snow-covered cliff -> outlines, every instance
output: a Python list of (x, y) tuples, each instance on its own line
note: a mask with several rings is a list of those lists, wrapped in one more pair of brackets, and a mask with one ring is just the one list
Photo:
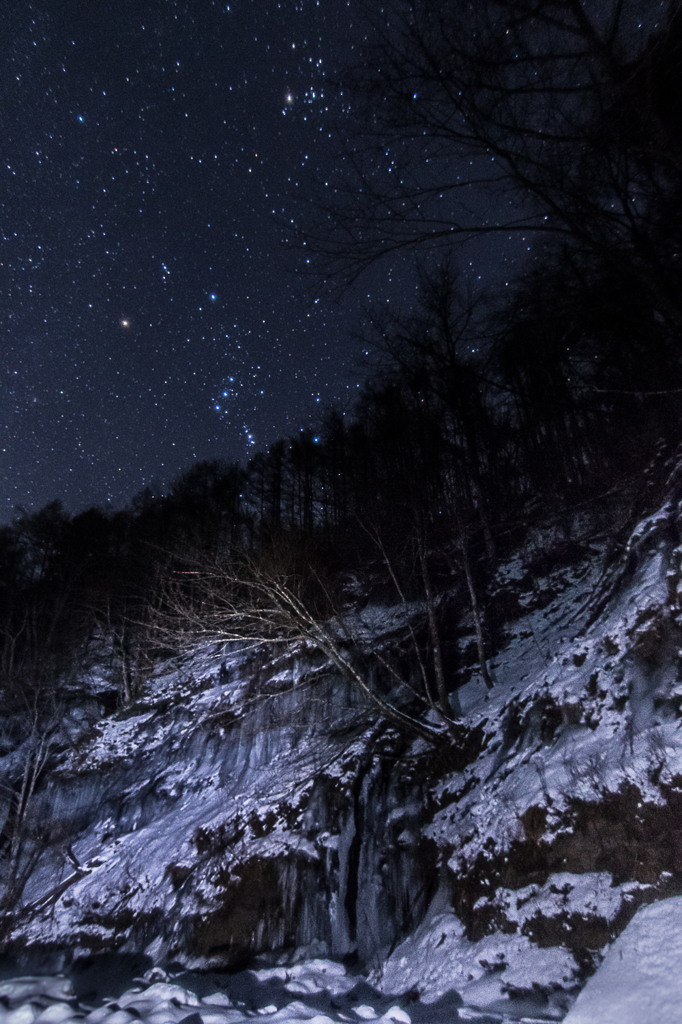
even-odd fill
[[(297, 650), (241, 653), (203, 650), (183, 665), (161, 673), (151, 682), (144, 700), (100, 722), (72, 749), (48, 782), (53, 817), (74, 823), (79, 835), (71, 850), (83, 869), (77, 870), (58, 847), (46, 856), (25, 890), (27, 904), (47, 897), (44, 910), (20, 918), (13, 933), (34, 948), (79, 950), (144, 949), (155, 959), (182, 956), (201, 966), (234, 965), (259, 952), (304, 946), (340, 957), (356, 951), (363, 961), (378, 957), (422, 917), (435, 883), (435, 844), (420, 834), (427, 817), (424, 788), (403, 738), (368, 719), (366, 706), (311, 651)], [(71, 878), (71, 885), (52, 899), (49, 893)]]
[[(471, 1005), (510, 1008), (534, 993), (550, 1016), (560, 1017), (615, 937), (624, 929), (640, 905), (682, 893), (681, 496), (679, 474), (673, 473), (660, 506), (640, 521), (618, 550), (586, 515), (568, 555), (540, 570), (530, 541), (499, 569), (492, 599), (508, 610), (505, 636), (490, 666), (496, 685), (489, 694), (474, 668), (459, 693), (463, 716), (458, 738), (435, 750), (376, 721), (361, 698), (316, 652), (303, 646), (247, 650), (202, 648), (181, 663), (160, 665), (141, 700), (86, 729), (47, 781), (48, 812), (78, 836), (71, 846), (54, 844), (30, 879), (5, 949), (28, 964), (41, 954), (55, 970), (101, 950), (144, 954), (150, 965), (179, 961), (191, 968), (236, 968), (258, 955), (290, 960), (321, 955), (364, 967), (375, 987), (386, 993), (412, 992), (431, 1003), (456, 992)], [(406, 610), (370, 608), (361, 613), (384, 645), (404, 635)]]

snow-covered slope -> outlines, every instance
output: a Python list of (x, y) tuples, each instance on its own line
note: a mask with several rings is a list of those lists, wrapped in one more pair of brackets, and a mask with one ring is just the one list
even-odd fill
[(621, 936), (613, 943), (597, 973), (589, 980), (566, 1019), (566, 1024), (641, 1024), (648, 1021), (671, 1024), (682, 1019), (682, 973), (679, 966), (682, 961), (682, 897), (661, 901), (640, 910)]
[[(25, 892), (28, 910), (15, 920), (7, 949), (17, 955), (49, 953), (55, 968), (104, 949), (145, 954), (149, 966), (180, 959), (186, 967), (235, 967), (259, 953), (298, 960), (306, 956), (355, 957), (385, 995), (410, 992), (432, 1005), (454, 997), (497, 1014), (561, 1016), (639, 906), (682, 893), (682, 741), (680, 481), (675, 471), (660, 506), (638, 523), (620, 552), (605, 558), (609, 540), (582, 526), (581, 553), (541, 573), (533, 570), (529, 546), (500, 568), (493, 599), (509, 610), (504, 639), (491, 665), (496, 685), (490, 695), (474, 671), (459, 693), (464, 716), (457, 741), (434, 751), (373, 720), (365, 705), (315, 652), (303, 647), (245, 652), (203, 649), (183, 664), (161, 667), (142, 701), (97, 723), (49, 778), (51, 812), (79, 835), (72, 848), (79, 870), (57, 845), (43, 860)], [(364, 614), (383, 644), (402, 634), (404, 611), (368, 609)]]
[(509, 642), (496, 659), (497, 688), (488, 699), (472, 681), (461, 694), (470, 730), (481, 736), (477, 755), (462, 770), (445, 775), (433, 788), (438, 807), (424, 833), (435, 840), (447, 865), (445, 886), (416, 931), (398, 947), (374, 976), (387, 992), (413, 984), (425, 1000), (436, 1000), (454, 988), (470, 1001), (500, 1009), (532, 991), (546, 993), (548, 1010), (567, 1004), (559, 992), (575, 990), (600, 961), (604, 949), (625, 926), (639, 906), (682, 891), (682, 735), (680, 731), (680, 510), (673, 486), (665, 504), (635, 528), (621, 557), (603, 573), (597, 561), (547, 582), (555, 594), (549, 604), (518, 619)]

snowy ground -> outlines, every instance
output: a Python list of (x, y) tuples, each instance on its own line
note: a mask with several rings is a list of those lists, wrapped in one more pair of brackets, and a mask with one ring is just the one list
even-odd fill
[[(541, 1013), (531, 997), (495, 1009), (489, 1004), (493, 989), (477, 983), (464, 988), (465, 1001), (454, 991), (430, 1004), (404, 998), (398, 1001), (382, 995), (362, 977), (348, 974), (343, 965), (319, 958), (291, 966), (280, 966), (231, 974), (198, 974), (177, 969), (169, 974), (156, 967), (122, 991), (82, 991), (94, 980), (86, 975), (13, 978), (0, 983), (0, 1024), (65, 1024), (78, 1021), (94, 1024), (231, 1024), (262, 1017), (264, 1024), (360, 1024), (371, 1021), (377, 1024), (444, 1024), (461, 1019), (486, 1024), (557, 1020), (564, 1017), (565, 1024), (678, 1024), (682, 1019), (682, 897), (663, 900), (641, 910), (607, 952), (603, 964), (588, 983), (565, 1018), (565, 1004), (545, 1005)], [(474, 954), (471, 948), (456, 965), (461, 975), (487, 952), (483, 941)], [(416, 947), (413, 966), (425, 970)], [(109, 988), (118, 988), (112, 975)]]
[(397, 1002), (380, 994), (361, 977), (348, 974), (343, 966), (335, 962), (317, 959), (286, 968), (280, 967), (241, 972), (235, 975), (202, 975), (189, 972), (165, 973), (156, 967), (114, 998), (106, 994), (100, 999), (92, 992), (77, 997), (78, 981), (63, 976), (19, 977), (0, 983), (0, 1024), (67, 1024), (72, 1021), (83, 1021), (87, 1024), (135, 1024), (138, 1020), (150, 1024), (235, 1024), (255, 1018), (274, 1024), (301, 1022), (312, 1024), (362, 1024), (365, 1020), (383, 1024), (438, 1024), (459, 1019), (487, 1024), (509, 1021), (548, 1019), (481, 1011), (474, 1006), (465, 1004), (455, 995), (431, 1006), (403, 999)]
[(489, 1024), (503, 1024), (507, 1021), (543, 1021), (559, 1019), (557, 1014), (535, 1016), (533, 1000), (518, 1002), (510, 1012), (496, 1011), (463, 1002), (455, 992), (431, 1005), (403, 998), (398, 1001), (381, 995), (361, 977), (348, 974), (342, 964), (318, 959), (297, 965), (242, 972), (236, 975), (198, 974), (189, 972), (165, 973), (156, 967), (112, 999), (113, 992), (76, 994), (83, 985), (64, 976), (18, 977), (0, 983), (0, 1024), (66, 1024), (83, 1021), (87, 1024), (200, 1024), (237, 1024), (257, 1017), (267, 1024), (295, 1024), (361, 1024), (366, 1021), (378, 1024), (438, 1024), (460, 1020)]

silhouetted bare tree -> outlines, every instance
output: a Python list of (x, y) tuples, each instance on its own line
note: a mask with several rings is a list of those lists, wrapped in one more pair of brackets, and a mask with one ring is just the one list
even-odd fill
[(632, 0), (608, 0), (600, 5), (579, 0), (479, 0), (475, 3), (453, 3), (449, 0), (396, 0), (387, 4), (367, 4), (368, 41), (359, 64), (347, 77), (348, 117), (341, 127), (347, 139), (343, 175), (325, 184), (318, 199), (319, 219), (311, 225), (308, 241), (321, 257), (324, 272), (347, 280), (381, 257), (423, 247), (451, 247), (452, 243), (491, 233), (560, 238), (646, 295), (658, 314), (679, 329), (682, 324), (680, 253), (682, 245), (682, 100), (682, 16), (679, 0), (671, 0), (663, 14)]

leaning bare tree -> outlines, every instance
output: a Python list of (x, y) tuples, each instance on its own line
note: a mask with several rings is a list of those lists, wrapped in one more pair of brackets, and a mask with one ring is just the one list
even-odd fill
[(4, 582), (0, 613), (0, 915), (6, 921), (19, 907), (26, 887), (48, 847), (56, 841), (65, 841), (71, 827), (65, 818), (56, 818), (47, 798), (45, 784), (56, 757), (67, 741), (63, 726), (65, 709), (59, 686), (72, 672), (87, 635), (73, 604), (78, 567), (62, 560), (67, 519), (58, 504), (54, 503), (38, 513), (20, 519), (2, 534)]
[(51, 741), (49, 734), (36, 732), (29, 735), (20, 753), (19, 776), (14, 786), (7, 782), (2, 783), (3, 795), (8, 796), (8, 813), (6, 822), (7, 844), (5, 861), (0, 872), (2, 891), (0, 895), (0, 910), (8, 910), (15, 906), (46, 847), (49, 837), (41, 826), (40, 815), (36, 813), (36, 788), (45, 768), (50, 751)]
[(53, 694), (38, 685), (31, 688), (29, 679), (19, 698), (15, 698), (13, 711), (3, 722), (3, 746), (9, 747), (11, 752), (5, 756), (0, 788), (0, 807), (2, 811), (2, 826), (0, 834), (0, 913), (11, 913), (19, 903), (26, 885), (46, 850), (65, 823), (56, 821), (44, 805), (41, 788), (59, 743), (62, 711)]
[[(191, 650), (201, 639), (213, 642), (235, 642), (254, 645), (301, 641), (323, 654), (345, 680), (359, 691), (376, 713), (404, 732), (438, 746), (458, 731), (443, 685), (439, 686), (437, 701), (431, 695), (423, 660), (418, 658), (422, 683), (416, 685), (381, 645), (375, 629), (360, 613), (345, 609), (332, 584), (310, 558), (281, 537), (256, 554), (212, 559), (190, 559), (165, 581), (157, 608), (153, 614), (153, 627), (159, 640), (173, 647)], [(395, 693), (403, 692), (403, 698), (389, 699), (376, 684), (376, 670), (383, 670)], [(437, 724), (431, 724), (409, 710), (410, 701), (434, 712)], [(408, 624), (416, 651), (416, 637)]]

